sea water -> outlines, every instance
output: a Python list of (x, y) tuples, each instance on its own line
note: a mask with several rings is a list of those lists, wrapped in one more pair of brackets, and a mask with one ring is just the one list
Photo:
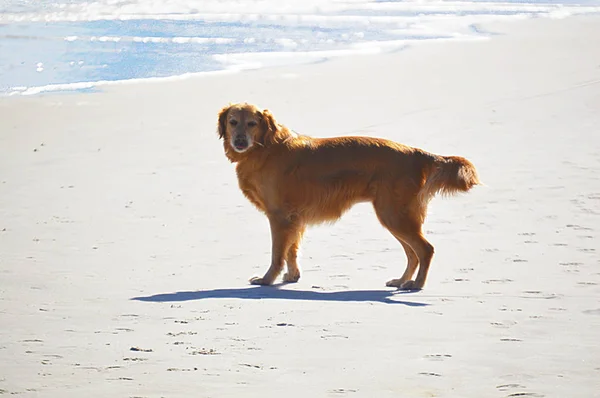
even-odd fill
[(119, 84), (150, 79), (174, 79), (201, 73), (229, 73), (242, 70), (292, 64), (323, 61), (333, 57), (362, 53), (366, 54), (400, 50), (415, 44), (433, 40), (471, 40), (485, 37), (490, 33), (481, 28), (486, 22), (507, 19), (542, 17), (561, 18), (576, 14), (600, 12), (600, 0), (564, 1), (428, 1), (306, 0), (285, 1), (273, 0), (109, 0), (92, 1), (70, 0), (0, 0), (0, 95), (35, 94), (48, 91), (85, 89), (108, 84)]

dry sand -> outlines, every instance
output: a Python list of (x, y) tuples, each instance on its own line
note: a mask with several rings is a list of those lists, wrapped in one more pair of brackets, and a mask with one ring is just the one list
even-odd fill
[[(600, 212), (600, 16), (484, 26), (496, 34), (488, 41), (427, 44), (392, 54), (340, 59), (318, 64), (254, 71), (167, 83), (120, 86), (93, 93), (0, 99), (0, 393), (29, 397), (573, 397), (600, 397), (600, 267), (598, 238)], [(215, 132), (217, 110), (230, 101), (246, 100), (271, 109), (280, 121), (300, 132), (320, 136), (366, 134), (385, 137), (441, 154), (461, 154), (474, 162), (487, 186), (460, 197), (433, 200), (425, 229), (436, 250), (427, 286), (419, 293), (402, 293), (383, 287), (386, 280), (401, 275), (405, 261), (401, 248), (377, 222), (369, 205), (356, 206), (338, 225), (309, 229), (301, 258), (304, 273), (300, 283), (272, 288), (249, 287), (247, 279), (266, 270), (270, 249), (268, 223), (239, 193), (233, 167), (226, 160)]]

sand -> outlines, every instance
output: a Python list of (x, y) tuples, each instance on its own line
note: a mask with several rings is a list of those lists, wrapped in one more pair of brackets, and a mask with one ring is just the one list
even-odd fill
[[(600, 16), (487, 25), (481, 28), (494, 33), (489, 40), (426, 44), (390, 54), (350, 57), (322, 63), (189, 79), (177, 82), (110, 87), (98, 92), (0, 99), (0, 394), (40, 397), (600, 397), (600, 261), (597, 242), (600, 225), (600, 69)], [(300, 132), (318, 136), (365, 134), (389, 138), (440, 154), (465, 156), (475, 163), (485, 184), (466, 195), (433, 200), (424, 230), (437, 250), (425, 290), (406, 294), (384, 286), (386, 280), (401, 275), (406, 260), (397, 242), (378, 224), (369, 205), (358, 205), (335, 225), (310, 229), (302, 249), (303, 276), (298, 284), (267, 288), (248, 286), (248, 279), (267, 270), (270, 242), (267, 220), (244, 199), (215, 132), (217, 110), (231, 101), (249, 101), (271, 109), (279, 121)]]

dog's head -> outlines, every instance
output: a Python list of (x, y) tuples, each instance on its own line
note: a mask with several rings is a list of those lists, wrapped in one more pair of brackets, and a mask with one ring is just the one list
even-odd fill
[(261, 110), (253, 105), (245, 103), (227, 105), (219, 112), (218, 121), (218, 131), (219, 137), (223, 139), (226, 153), (231, 160), (235, 157), (234, 153), (241, 154), (252, 150), (258, 147), (263, 147), (269, 145), (277, 131), (277, 124), (271, 113), (267, 110)]

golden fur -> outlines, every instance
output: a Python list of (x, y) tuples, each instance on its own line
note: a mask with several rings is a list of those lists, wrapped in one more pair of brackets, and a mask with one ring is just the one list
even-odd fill
[[(301, 277), (297, 262), (297, 253), (303, 233), (308, 225), (336, 221), (357, 202), (372, 202), (376, 214), (382, 225), (388, 229), (404, 248), (408, 261), (404, 274), (399, 278), (388, 281), (386, 285), (408, 290), (420, 289), (424, 286), (434, 250), (432, 245), (423, 237), (422, 228), (428, 203), (436, 193), (449, 194), (468, 190), (480, 183), (474, 166), (465, 158), (453, 156), (440, 156), (384, 139), (365, 137), (314, 138), (296, 134), (277, 122), (268, 110), (261, 110), (248, 103), (228, 105), (220, 111), (218, 119), (218, 134), (223, 140), (225, 154), (230, 161), (237, 164), (236, 169), (240, 189), (250, 202), (267, 216), (270, 224), (272, 240), (272, 256), (270, 268), (263, 277), (255, 277), (250, 280), (251, 284), (271, 285), (287, 263), (287, 271), (283, 278), (285, 282), (295, 282)], [(418, 268), (416, 280), (411, 279)]]

